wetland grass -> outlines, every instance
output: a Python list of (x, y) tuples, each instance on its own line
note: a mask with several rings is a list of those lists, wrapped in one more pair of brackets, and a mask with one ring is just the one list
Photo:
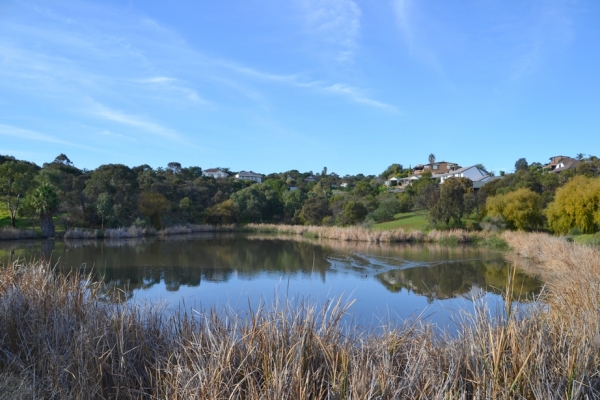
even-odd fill
[(600, 250), (540, 234), (505, 233), (503, 237), (520, 255), (535, 261), (526, 268), (543, 276), (548, 284), (539, 304), (521, 309), (508, 300), (504, 311), (493, 316), (483, 307), (464, 317), (455, 336), (442, 333), (423, 321), (383, 325), (369, 329), (343, 325), (340, 317), (351, 308), (351, 303), (332, 302), (321, 308), (306, 304), (274, 304), (251, 311), (249, 317), (242, 317), (232, 312), (218, 313), (214, 310), (196, 314), (185, 310), (170, 317), (156, 306), (125, 303), (116, 306), (97, 300), (102, 284), (76, 274), (65, 276), (53, 272), (48, 264), (16, 262), (0, 270), (0, 392), (6, 397), (76, 398), (221, 399), (320, 399), (417, 398), (488, 399), (537, 398), (541, 399), (592, 398), (600, 397)]

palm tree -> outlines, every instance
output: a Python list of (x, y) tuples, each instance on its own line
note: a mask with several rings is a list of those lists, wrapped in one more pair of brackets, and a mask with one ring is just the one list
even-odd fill
[(435, 156), (432, 152), (429, 156), (429, 163), (431, 164), (435, 162)]

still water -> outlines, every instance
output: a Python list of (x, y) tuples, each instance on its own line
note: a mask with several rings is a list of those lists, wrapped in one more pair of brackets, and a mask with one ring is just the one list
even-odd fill
[[(202, 234), (125, 240), (0, 242), (0, 260), (5, 264), (16, 259), (48, 259), (62, 274), (74, 270), (80, 273), (91, 273), (95, 279), (104, 281), (103, 300), (109, 302), (159, 302), (168, 310), (178, 309), (183, 304), (194, 309), (228, 309), (243, 313), (263, 303), (269, 305), (275, 301), (304, 302), (320, 305), (330, 299), (355, 300), (347, 317), (360, 325), (373, 326), (391, 318), (399, 322), (408, 319), (420, 318), (449, 328), (463, 311), (472, 311), (475, 304), (488, 304), (492, 312), (501, 309), (509, 266), (502, 252), (467, 246), (350, 243), (330, 240), (314, 240), (283, 236), (260, 236), (236, 234)], [(540, 291), (541, 281), (518, 272), (513, 287), (520, 300), (524, 301)]]

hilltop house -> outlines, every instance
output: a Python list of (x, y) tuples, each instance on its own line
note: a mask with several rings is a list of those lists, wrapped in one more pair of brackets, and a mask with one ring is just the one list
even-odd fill
[(460, 168), (454, 171), (439, 176), (441, 184), (442, 182), (443, 184), (445, 180), (452, 177), (457, 178), (467, 178), (474, 182), (478, 181), (491, 176), (487, 172), (482, 170), (475, 166), (469, 166), (471, 167)]
[(217, 179), (223, 179), (228, 177), (229, 175), (225, 172), (217, 168), (211, 168), (213, 169), (209, 169), (203, 170), (202, 175), (204, 176), (211, 177)]
[(444, 161), (439, 162), (435, 162), (427, 164), (419, 164), (415, 166), (413, 170), (413, 174), (418, 176), (428, 171), (432, 173), (432, 175), (437, 174), (444, 174), (449, 173), (461, 168), (458, 164)]
[(256, 173), (252, 171), (241, 171), (235, 175), (235, 178), (239, 180), (249, 180), (254, 181), (260, 183), (262, 182), (262, 175)]

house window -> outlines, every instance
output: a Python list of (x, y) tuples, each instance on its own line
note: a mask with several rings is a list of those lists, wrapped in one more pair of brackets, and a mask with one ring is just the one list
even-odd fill
[(437, 170), (439, 166), (437, 165), (433, 165), (433, 169), (436, 170)]

